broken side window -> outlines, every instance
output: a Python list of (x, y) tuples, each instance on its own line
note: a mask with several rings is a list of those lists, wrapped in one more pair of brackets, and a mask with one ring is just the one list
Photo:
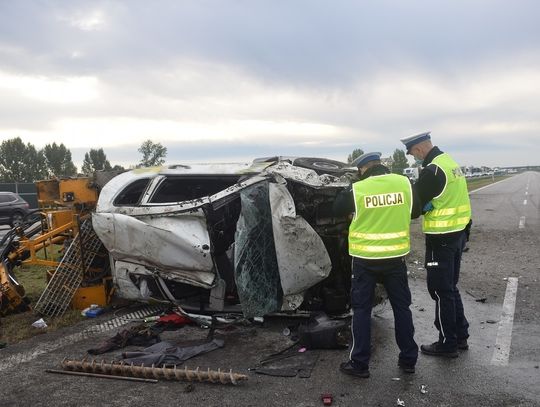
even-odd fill
[(218, 178), (214, 176), (210, 177), (206, 176), (184, 177), (169, 177), (163, 180), (150, 200), (150, 203), (170, 203), (179, 202), (202, 198), (213, 195), (237, 183), (239, 178), (238, 175), (227, 176), (221, 175)]
[(143, 178), (135, 181), (129, 185), (118, 195), (114, 201), (114, 205), (117, 206), (135, 205), (139, 203), (144, 192), (145, 191), (150, 180), (149, 178)]
[(269, 313), (280, 311), (283, 297), (283, 291), (281, 285), (272, 227), (272, 216), (269, 198), (269, 182), (262, 182), (249, 187), (240, 192), (242, 207), (235, 238), (235, 279), (244, 317), (264, 316)]

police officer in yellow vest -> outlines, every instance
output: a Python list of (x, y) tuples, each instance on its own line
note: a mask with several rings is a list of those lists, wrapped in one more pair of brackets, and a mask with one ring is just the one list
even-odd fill
[(448, 154), (444, 153), (437, 147), (432, 145), (430, 131), (401, 139), (407, 149), (407, 154), (411, 154), (423, 167), (418, 180), (414, 185), (415, 191), (424, 209), (423, 221), (422, 225), (425, 236), (426, 249), (425, 256), (425, 266), (427, 270), (427, 288), (435, 303), (435, 325), (440, 334), (438, 340), (432, 344), (420, 346), (423, 354), (453, 358), (458, 356), (458, 349), (468, 349), (468, 322), (464, 314), (464, 310), (457, 284), (459, 279), (462, 251), (466, 237), (465, 230), (471, 218), (471, 210), (466, 181), (459, 166)]
[(369, 377), (371, 311), (373, 304), (375, 286), (377, 282), (384, 284), (394, 313), (396, 341), (400, 350), (398, 364), (405, 372), (414, 373), (418, 354), (418, 347), (414, 340), (414, 327), (410, 309), (411, 297), (407, 279), (407, 269), (403, 258), (410, 250), (409, 226), (413, 207), (413, 197), (410, 181), (404, 176), (391, 173), (380, 161), (381, 153), (366, 153), (356, 159), (353, 164), (357, 166), (361, 175), (360, 180), (352, 185), (352, 196), (338, 197), (334, 206), (336, 212), (355, 212), (349, 230), (349, 253), (352, 257), (351, 305), (353, 312), (351, 327), (353, 339), (348, 360), (340, 365), (340, 369), (343, 373), (364, 378)]

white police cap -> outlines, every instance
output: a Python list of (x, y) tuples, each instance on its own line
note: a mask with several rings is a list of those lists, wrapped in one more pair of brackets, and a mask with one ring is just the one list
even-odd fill
[(370, 152), (362, 155), (358, 157), (353, 161), (351, 165), (353, 166), (360, 167), (364, 166), (365, 164), (371, 161), (380, 160), (381, 154), (380, 152)]
[(405, 146), (407, 150), (407, 154), (410, 154), (410, 149), (415, 145), (426, 140), (430, 140), (431, 138), (430, 134), (431, 132), (429, 130), (428, 132), (424, 132), (419, 134), (417, 134), (400, 139), (400, 140)]

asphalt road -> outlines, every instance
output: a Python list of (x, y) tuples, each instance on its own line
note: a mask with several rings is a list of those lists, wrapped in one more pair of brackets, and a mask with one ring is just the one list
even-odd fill
[[(111, 319), (114, 315), (107, 315), (59, 332), (37, 336), (28, 341), (0, 350), (0, 406), (86, 406), (175, 405), (198, 406), (321, 406), (321, 393), (332, 393), (334, 406), (396, 406), (398, 399), (408, 406), (540, 406), (540, 345), (539, 260), (540, 234), (539, 221), (540, 173), (527, 172), (471, 193), (474, 221), (469, 250), (464, 256), (460, 286), (467, 316), (471, 325), (470, 349), (451, 361), (421, 355), (414, 375), (401, 374), (397, 367), (397, 348), (394, 342), (392, 314), (389, 305), (373, 317), (373, 350), (370, 379), (357, 379), (339, 374), (338, 365), (347, 358), (347, 350), (318, 351), (318, 359), (310, 378), (281, 378), (257, 375), (247, 370), (264, 357), (289, 345), (291, 341), (281, 333), (291, 320), (267, 319), (263, 327), (247, 327), (220, 333), (225, 340), (225, 348), (189, 360), (185, 365), (191, 367), (232, 369), (249, 375), (249, 381), (237, 386), (196, 383), (189, 393), (184, 383), (163, 381), (155, 384), (123, 382), (103, 379), (60, 376), (44, 373), (45, 369), (57, 368), (63, 357), (82, 359), (86, 350), (117, 332), (120, 328), (98, 333), (80, 333), (90, 326)], [(433, 321), (434, 306), (425, 289), (425, 272), (422, 266), (423, 242), (419, 221), (413, 223), (413, 250), (408, 259), (417, 343), (431, 343), (436, 337)], [(175, 332), (166, 332), (163, 338), (171, 341), (202, 340), (207, 334), (206, 330), (189, 327)], [(423, 385), (428, 392), (420, 392)], [(485, 297), (485, 302), (475, 301)]]

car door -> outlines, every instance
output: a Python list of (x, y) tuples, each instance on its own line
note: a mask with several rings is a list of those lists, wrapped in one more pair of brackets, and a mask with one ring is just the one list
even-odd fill
[[(212, 288), (216, 281), (216, 270), (214, 258), (214, 243), (210, 236), (206, 210), (217, 208), (246, 185), (260, 181), (257, 176), (237, 185), (238, 176), (233, 178), (219, 175), (211, 176), (196, 177), (192, 176), (178, 177), (159, 175), (146, 182), (138, 180), (124, 189), (114, 202), (118, 206), (101, 213), (99, 208), (93, 216), (94, 229), (110, 253), (113, 260), (113, 268), (118, 265), (126, 269), (137, 266), (137, 273), (156, 274), (163, 278), (206, 288)], [(123, 197), (128, 197), (127, 201)]]

